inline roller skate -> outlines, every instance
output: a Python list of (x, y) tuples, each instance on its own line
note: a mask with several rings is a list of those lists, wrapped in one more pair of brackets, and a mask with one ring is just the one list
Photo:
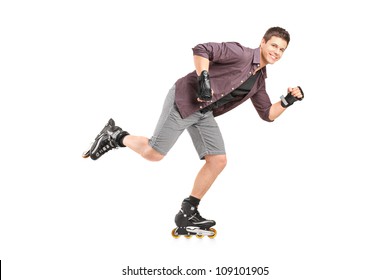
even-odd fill
[(174, 238), (178, 238), (182, 235), (187, 238), (191, 238), (194, 234), (198, 238), (202, 238), (207, 235), (210, 238), (215, 238), (217, 231), (211, 227), (215, 225), (216, 221), (204, 219), (199, 213), (196, 207), (191, 204), (188, 199), (184, 199), (184, 200), (181, 206), (181, 209), (175, 218), (175, 222), (177, 227), (173, 229), (171, 234)]
[(104, 154), (109, 151), (115, 148), (115, 149), (119, 147), (124, 147), (121, 140), (127, 135), (129, 135), (129, 133), (123, 130), (119, 127), (115, 125), (114, 119), (109, 119), (108, 123), (104, 127), (91, 144), (87, 151), (85, 151), (82, 155), (83, 158), (87, 158), (89, 157), (94, 160), (96, 160)]

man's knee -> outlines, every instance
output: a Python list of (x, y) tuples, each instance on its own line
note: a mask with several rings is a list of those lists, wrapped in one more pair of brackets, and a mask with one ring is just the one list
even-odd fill
[(211, 164), (217, 169), (221, 171), (224, 169), (227, 164), (227, 159), (226, 155), (222, 154), (224, 155), (206, 155), (205, 158), (206, 162)]
[(143, 157), (148, 160), (153, 161), (159, 161), (163, 159), (164, 157), (164, 155), (160, 153), (151, 147), (149, 146), (143, 151), (142, 156)]

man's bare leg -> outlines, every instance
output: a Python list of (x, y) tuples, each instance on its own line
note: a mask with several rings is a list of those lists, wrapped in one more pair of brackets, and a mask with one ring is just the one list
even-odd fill
[(161, 154), (154, 149), (149, 145), (149, 139), (146, 137), (141, 136), (127, 135), (123, 140), (123, 144), (127, 147), (131, 149), (140, 155), (144, 158), (151, 161), (159, 161), (163, 159), (164, 155)]
[[(204, 166), (200, 170), (195, 180), (191, 194), (194, 198), (202, 199), (211, 186), (222, 171), (225, 167), (227, 162), (226, 155), (205, 155), (205, 162)], [(158, 161), (164, 158), (164, 156), (152, 148), (149, 144), (149, 138), (141, 136), (127, 135), (123, 140), (123, 144), (134, 151), (139, 154), (144, 158), (151, 161)]]
[(215, 180), (225, 167), (227, 162), (226, 155), (205, 155), (205, 161), (206, 161), (204, 165), (199, 172), (195, 180), (191, 195), (192, 196), (201, 200), (211, 186)]

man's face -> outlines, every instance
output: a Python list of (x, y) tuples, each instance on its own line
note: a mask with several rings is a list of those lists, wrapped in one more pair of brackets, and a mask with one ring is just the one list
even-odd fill
[(287, 47), (287, 43), (285, 40), (278, 37), (272, 36), (266, 43), (264, 39), (263, 39), (261, 43), (261, 59), (264, 65), (269, 64), (273, 64), (281, 58), (283, 54)]

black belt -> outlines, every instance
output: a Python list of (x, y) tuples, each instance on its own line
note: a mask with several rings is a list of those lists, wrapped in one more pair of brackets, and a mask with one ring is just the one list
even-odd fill
[(198, 111), (201, 112), (202, 114), (206, 114), (206, 113), (213, 110), (213, 106), (211, 105), (210, 105)]

